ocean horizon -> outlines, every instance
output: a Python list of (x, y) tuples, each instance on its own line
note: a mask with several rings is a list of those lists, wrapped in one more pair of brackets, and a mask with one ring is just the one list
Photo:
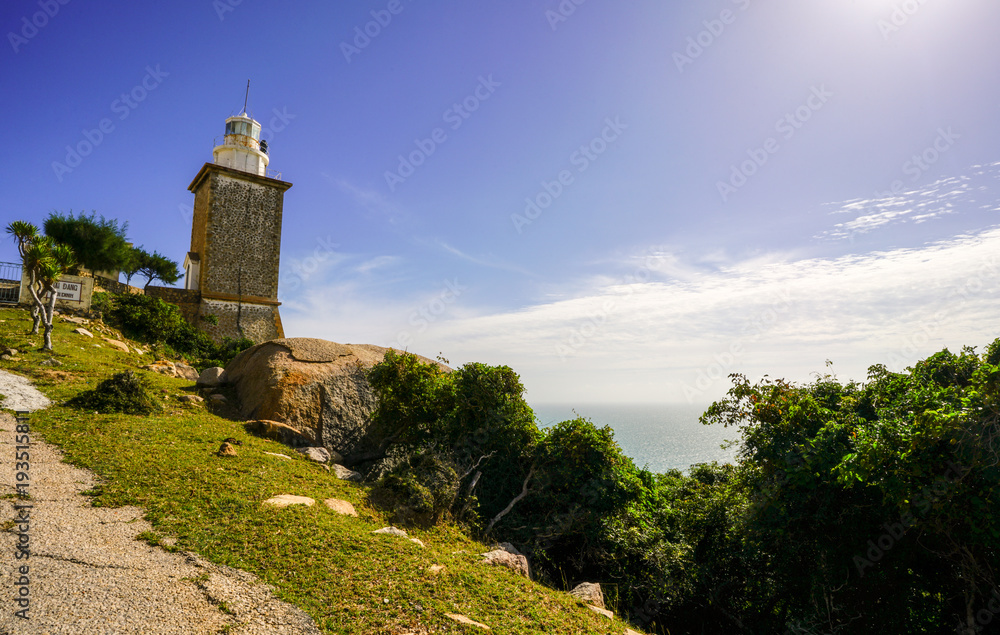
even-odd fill
[(590, 420), (599, 427), (610, 426), (614, 431), (614, 438), (623, 450), (638, 465), (658, 474), (674, 468), (687, 472), (691, 465), (716, 461), (720, 463), (733, 462), (738, 448), (734, 446), (728, 449), (721, 448), (724, 441), (740, 438), (738, 429), (719, 425), (705, 426), (697, 420), (710, 404), (605, 404), (539, 403), (530, 404), (542, 428), (580, 416)]

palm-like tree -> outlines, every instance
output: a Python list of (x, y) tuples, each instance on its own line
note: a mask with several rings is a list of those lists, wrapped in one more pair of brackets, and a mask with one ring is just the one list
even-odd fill
[(37, 227), (24, 221), (14, 221), (7, 226), (6, 231), (18, 242), (18, 250), (29, 279), (28, 288), (34, 302), (32, 334), (38, 332), (39, 322), (44, 323), (44, 341), (43, 350), (52, 351), (51, 333), (53, 328), (54, 309), (57, 296), (56, 285), (61, 277), (71, 268), (76, 265), (76, 259), (72, 249), (65, 245), (58, 245), (49, 237), (39, 235)]
[(6, 228), (6, 232), (17, 242), (17, 248), (23, 264), (29, 276), (29, 282), (28, 287), (34, 300), (31, 311), (33, 325), (30, 334), (37, 334), (40, 326), (42, 304), (37, 295), (40, 290), (33, 275), (34, 269), (28, 266), (27, 255), (30, 248), (39, 237), (38, 228), (34, 225), (25, 221), (13, 221)]

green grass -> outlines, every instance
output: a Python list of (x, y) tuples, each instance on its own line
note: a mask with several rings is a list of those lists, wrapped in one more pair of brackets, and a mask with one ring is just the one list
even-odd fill
[[(53, 406), (30, 416), (33, 435), (60, 446), (71, 463), (95, 471), (102, 482), (88, 493), (96, 507), (141, 506), (155, 529), (137, 537), (152, 545), (161, 545), (167, 536), (177, 540), (170, 549), (191, 550), (214, 562), (250, 571), (273, 586), (279, 598), (297, 605), (312, 616), (323, 632), (340, 634), (483, 633), (482, 629), (454, 624), (444, 613), (460, 613), (491, 627), (496, 634), (623, 634), (626, 625), (594, 614), (570, 596), (478, 562), (488, 547), (465, 536), (456, 526), (444, 525), (409, 532), (427, 545), (426, 549), (401, 538), (370, 534), (374, 530), (390, 524), (382, 512), (368, 504), (366, 487), (341, 480), (280, 444), (248, 434), (241, 423), (212, 412), (210, 405), (181, 405), (175, 397), (191, 392), (191, 382), (146, 372), (166, 408), (154, 416), (101, 415), (72, 409), (60, 404), (117, 372), (151, 363), (155, 358), (92, 345), (101, 341), (72, 333), (74, 325), (59, 322), (53, 332), (54, 354), (40, 352), (41, 336), (23, 336), (30, 326), (30, 316), (23, 310), (1, 309), (0, 339), (22, 352), (18, 361), (0, 361), (0, 369), (27, 376), (53, 401)], [(263, 508), (261, 501), (277, 494), (305, 495), (318, 500), (313, 507)], [(332, 497), (348, 500), (358, 509), (358, 519), (337, 514), (320, 502)], [(219, 457), (214, 454), (227, 436), (242, 441), (237, 457)], [(57, 367), (38, 366), (51, 355), (63, 363)], [(292, 462), (263, 454), (273, 451), (293, 456)], [(436, 575), (427, 570), (436, 563), (447, 567)]]

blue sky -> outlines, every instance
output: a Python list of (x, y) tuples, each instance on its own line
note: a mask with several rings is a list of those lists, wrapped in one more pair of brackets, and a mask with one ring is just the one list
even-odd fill
[[(41, 222), (50, 211), (91, 211), (128, 221), (131, 240), (181, 261), (189, 245), (192, 196), (186, 189), (224, 130), (224, 119), (241, 110), (247, 78), (252, 80), (249, 110), (264, 126), (273, 168), (294, 185), (285, 196), (280, 295), (286, 335), (405, 347), (425, 355), (509, 365), (521, 374), (531, 402), (707, 402), (725, 393), (728, 372), (807, 380), (830, 360), (839, 377), (861, 379), (873, 362), (900, 369), (936, 349), (988, 344), (997, 334), (1000, 228), (1000, 48), (995, 35), (1000, 5), (990, 0), (815, 0), (609, 3), (598, 0), (445, 3), (408, 0), (340, 3), (211, 0), (103, 5), (72, 0), (16, 1), (0, 7), (0, 108), (6, 125), (0, 198), (3, 219)], [(13, 242), (2, 242), (0, 260), (15, 260)]]

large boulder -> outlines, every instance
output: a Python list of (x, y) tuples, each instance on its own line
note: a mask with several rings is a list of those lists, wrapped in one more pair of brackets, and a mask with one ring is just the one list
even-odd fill
[[(365, 376), (368, 370), (382, 360), (387, 348), (371, 345), (347, 345), (314, 338), (289, 338), (269, 341), (242, 352), (227, 365), (225, 372), (227, 383), (235, 388), (239, 401), (240, 414), (244, 419), (267, 420), (280, 422), (295, 430), (307, 441), (305, 445), (324, 448), (345, 456), (372, 451), (379, 443), (371, 434), (371, 416), (375, 406), (375, 395)], [(421, 358), (424, 362), (437, 363), (425, 358)]]

